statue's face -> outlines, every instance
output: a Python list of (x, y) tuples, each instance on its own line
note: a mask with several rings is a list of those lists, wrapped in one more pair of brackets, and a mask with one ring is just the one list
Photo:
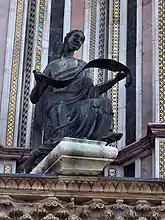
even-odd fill
[(79, 32), (77, 32), (73, 33), (69, 38), (68, 41), (68, 45), (71, 50), (76, 51), (74, 50), (79, 50), (84, 41), (84, 37), (83, 33)]

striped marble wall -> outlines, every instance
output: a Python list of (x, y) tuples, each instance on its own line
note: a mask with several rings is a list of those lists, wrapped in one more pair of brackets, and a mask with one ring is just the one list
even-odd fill
[[(145, 135), (148, 122), (164, 122), (164, 34), (163, 30), (164, 20), (164, 4), (163, 0), (127, 0), (123, 1), (119, 0), (64, 0), (60, 1), (56, 0), (7, 0), (0, 4), (0, 10), (3, 10), (4, 19), (0, 23), (4, 29), (1, 36), (0, 47), (0, 53), (5, 58), (0, 60), (0, 126), (4, 129), (0, 129), (0, 143), (5, 146), (14, 147), (30, 147), (31, 133), (33, 123), (33, 116), (35, 107), (29, 102), (29, 94), (34, 84), (34, 79), (31, 73), (33, 69), (43, 70), (49, 61), (55, 57), (59, 53), (62, 42), (66, 33), (74, 29), (80, 29), (84, 31), (86, 40), (81, 50), (76, 52), (76, 57), (87, 61), (100, 57), (106, 57), (116, 59), (129, 66), (133, 74), (133, 88), (125, 90), (125, 81), (123, 81), (113, 87), (106, 95), (112, 99), (114, 111), (114, 130), (117, 132), (123, 132), (123, 138), (118, 144), (119, 149)], [(112, 73), (95, 70), (91, 70), (91, 76), (95, 84), (116, 76)]]
[(8, 26), (6, 42), (6, 49), (4, 58), (5, 62), (4, 67), (4, 73), (2, 89), (2, 96), (0, 116), (0, 124), (2, 129), (0, 129), (0, 142), (3, 146), (10, 147), (30, 147), (31, 128), (33, 107), (29, 100), (29, 95), (34, 83), (34, 79), (32, 73), (33, 69), (43, 70), (48, 60), (49, 34), (49, 26), (51, 6), (51, 0), (47, 1), (43, 0), (10, 0), (8, 20)]

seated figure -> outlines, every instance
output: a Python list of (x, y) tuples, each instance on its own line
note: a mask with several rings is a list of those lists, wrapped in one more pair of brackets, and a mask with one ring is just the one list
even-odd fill
[[(106, 141), (108, 144), (119, 140), (122, 136), (122, 133), (113, 133), (113, 113), (111, 101), (109, 98), (100, 96), (107, 91), (118, 82), (127, 76), (128, 72), (118, 72), (115, 78), (99, 85), (94, 85), (89, 73), (89, 68), (85, 67), (86, 63), (82, 60), (74, 58), (74, 52), (80, 48), (85, 39), (83, 32), (75, 29), (67, 34), (64, 40), (63, 47), (60, 58), (54, 60), (48, 64), (43, 73), (34, 71), (34, 73), (36, 84), (31, 93), (30, 98), (32, 103), (36, 105), (36, 113), (34, 123), (34, 134), (33, 149), (28, 159), (25, 164), (25, 168), (26, 172), (29, 172), (65, 137), (83, 138)], [(97, 67), (97, 63), (96, 65), (87, 65), (87, 67)]]

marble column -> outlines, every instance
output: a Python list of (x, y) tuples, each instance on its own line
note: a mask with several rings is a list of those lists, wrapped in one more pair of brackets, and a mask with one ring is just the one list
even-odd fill
[[(51, 10), (50, 25), (49, 36), (50, 34), (49, 41), (49, 62), (59, 57), (61, 52), (62, 43), (64, 35), (64, 33), (63, 32), (66, 27), (64, 23), (68, 12), (66, 12), (66, 8), (67, 6), (65, 0), (51, 0)], [(69, 20), (67, 24), (68, 26), (69, 22)], [(47, 8), (44, 9), (47, 11)], [(70, 29), (70, 25), (68, 28)], [(69, 7), (68, 10), (70, 10)]]
[[(12, 120), (16, 121), (15, 122), (13, 133), (13, 144), (10, 146), (14, 147), (18, 147), (19, 132), (20, 120), (20, 112), (22, 112), (22, 108), (21, 110), (22, 104), (22, 90), (23, 92), (22, 86), (24, 85), (22, 85), (24, 74), (24, 56), (26, 48), (26, 32), (27, 24), (28, 6), (28, 0), (24, 0), (24, 2), (22, 14), (22, 27), (21, 31), (20, 52), (19, 59), (18, 63), (19, 67), (17, 75), (17, 86), (16, 90), (17, 96), (16, 94), (15, 112), (15, 116)], [(7, 136), (7, 144), (8, 142), (9, 144), (10, 140)], [(8, 134), (7, 134), (9, 137), (9, 127), (8, 130)], [(10, 86), (13, 86), (14, 88), (14, 83)], [(10, 113), (9, 115), (9, 120), (10, 118)], [(17, 13), (20, 13), (18, 10)], [(12, 87), (11, 90), (12, 92)], [(16, 37), (18, 37), (17, 35)]]
[(136, 45), (136, 139), (138, 139), (142, 137), (142, 51), (143, 47), (142, 36), (142, 0), (137, 0), (137, 28)]
[(142, 37), (143, 43), (142, 54), (142, 89), (143, 93), (142, 98), (142, 133), (143, 137), (146, 134), (147, 124), (152, 121), (152, 51), (152, 40), (153, 42), (152, 35), (152, 0), (148, 0), (150, 1), (143, 1), (142, 14), (143, 12), (143, 32)]
[[(89, 0), (87, 1), (90, 2), (90, 12), (89, 10), (90, 16), (89, 34), (89, 40), (88, 38), (89, 46), (89, 51), (88, 56), (89, 61), (90, 61), (98, 57), (98, 53), (99, 35), (99, 23), (100, 1), (94, 0), (89, 1)], [(96, 69), (90, 69), (90, 75), (94, 82), (94, 84), (97, 84), (98, 78), (98, 70)]]
[(65, 0), (64, 11), (64, 16), (63, 31), (63, 41), (65, 36), (69, 31), (70, 33), (71, 23), (71, 5), (72, 1), (70, 0)]
[[(125, 147), (126, 135), (126, 90), (125, 85), (126, 81), (125, 79), (119, 82), (118, 105), (118, 132), (124, 133), (122, 138), (118, 143), (118, 149), (121, 149)], [(120, 1), (120, 37), (119, 56), (119, 60), (121, 63), (126, 64), (127, 43), (127, 0), (123, 1)]]
[(7, 36), (8, 21), (9, 11), (8, 9), (10, 5), (10, 0), (6, 0), (8, 1), (1, 1), (0, 4), (0, 25), (1, 29), (0, 46), (0, 58), (1, 56), (0, 63), (0, 74), (1, 72), (0, 77), (0, 105), (1, 107), (2, 91), (3, 85), (4, 71), (5, 51)]
[(84, 29), (85, 41), (83, 47), (83, 59), (85, 62), (89, 62), (89, 52), (90, 36), (90, 23), (91, 15), (90, 11), (91, 9), (91, 5), (89, 0), (85, 0), (85, 6), (84, 21)]
[[(160, 34), (160, 30), (161, 32), (163, 27), (162, 19), (164, 20), (163, 14), (161, 13), (162, 7), (159, 8), (159, 4), (163, 2), (164, 1), (162, 1), (156, 0), (152, 1), (152, 49), (153, 50), (152, 57), (152, 84), (153, 88), (152, 105), (153, 109), (152, 114), (152, 118), (153, 122), (163, 122), (163, 115), (165, 115), (164, 107), (163, 103), (164, 97), (163, 92), (165, 88), (165, 86), (163, 86), (164, 72), (163, 66), (165, 66), (164, 62), (162, 63), (164, 60), (163, 56), (164, 52), (163, 51), (165, 50), (162, 44), (163, 39), (165, 38), (164, 35), (165, 35), (163, 30), (162, 34)], [(159, 16), (161, 16), (161, 27), (159, 24)], [(159, 63), (159, 56), (161, 52), (161, 58)], [(161, 113), (163, 114), (160, 114), (160, 107), (161, 109)], [(160, 65), (161, 62), (161, 67)], [(161, 86), (160, 84), (161, 81)], [(161, 103), (161, 108), (160, 106)]]
[(126, 89), (126, 145), (128, 145), (136, 141), (136, 51), (137, 25), (137, 0), (127, 0), (127, 52), (126, 54), (127, 64), (131, 72), (132, 76), (132, 85)]
[[(21, 41), (20, 42), (21, 36), (22, 19), (23, 7), (23, 3), (18, 2), (18, 0), (10, 0), (10, 6), (8, 1), (4, 1), (9, 4), (5, 6), (7, 7), (9, 13), (8, 18), (7, 37), (6, 42), (4, 41), (6, 44), (4, 60), (4, 73), (2, 89), (2, 94), (0, 122), (1, 126), (4, 129), (0, 129), (0, 143), (4, 146), (8, 145), (11, 146), (13, 145), (14, 131), (14, 120), (16, 108), (15, 104), (16, 100), (17, 77), (17, 74), (19, 70), (19, 66), (20, 52), (19, 52)], [(17, 14), (17, 10), (19, 10), (19, 15)], [(8, 139), (7, 144), (6, 141), (7, 137)], [(12, 87), (13, 89), (11, 94), (11, 91)]]
[[(120, 15), (121, 9), (120, 5), (121, 1), (119, 0), (112, 0), (114, 1), (110, 1), (109, 8), (109, 47), (108, 58), (110, 58), (119, 61), (120, 40)], [(117, 132), (118, 132), (118, 113), (119, 107), (118, 109), (119, 99), (119, 84), (117, 84), (113, 86), (111, 90), (107, 92), (107, 96), (111, 98), (113, 107), (114, 117), (114, 131)], [(114, 78), (116, 73), (112, 72), (109, 72), (108, 74), (108, 78)]]
[[(153, 106), (153, 110), (152, 114), (153, 122), (156, 122), (161, 123), (162, 127), (163, 126), (165, 122), (165, 33), (164, 29), (165, 23), (165, 4), (164, 0), (154, 0), (156, 1), (152, 1), (152, 47), (153, 51), (152, 56), (152, 72), (153, 94), (152, 98)], [(164, 178), (165, 176), (165, 139), (164, 137), (162, 138), (156, 138), (155, 143), (155, 176), (157, 177)]]
[[(71, 30), (75, 29), (79, 29), (83, 31), (84, 29), (84, 21), (85, 5), (85, 1), (83, 0), (72, 0), (71, 11)], [(77, 58), (82, 59), (83, 55), (83, 49), (81, 48), (80, 50), (76, 51), (75, 56)]]

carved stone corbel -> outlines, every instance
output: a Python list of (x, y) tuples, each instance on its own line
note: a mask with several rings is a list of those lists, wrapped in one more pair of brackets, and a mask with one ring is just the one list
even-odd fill
[(0, 219), (3, 220), (11, 220), (11, 218), (4, 213), (2, 212), (0, 212)]
[(10, 210), (9, 215), (12, 219), (14, 219), (12, 218), (18, 219), (23, 215), (23, 211), (19, 208), (14, 208)]
[(150, 204), (145, 200), (139, 200), (135, 206), (135, 209), (138, 211), (149, 211), (151, 208)]
[(128, 207), (125, 203), (124, 205), (124, 200), (120, 199), (118, 199), (117, 201), (116, 199), (116, 204), (113, 205), (113, 209), (117, 210), (122, 209), (120, 210), (124, 210)]
[(152, 211), (151, 213), (150, 211), (149, 220), (160, 220), (161, 218), (160, 214), (158, 212), (154, 211)]
[(41, 220), (61, 220), (57, 217), (56, 217), (51, 213), (47, 215)]
[(68, 220), (83, 220), (81, 218), (76, 215), (72, 215), (68, 217)]
[(69, 217), (69, 213), (67, 209), (63, 208), (61, 209), (60, 209), (55, 213), (56, 217), (58, 217), (60, 219), (67, 219)]
[(108, 220), (114, 220), (115, 218), (115, 213), (111, 210), (107, 209), (106, 211), (105, 209), (104, 216), (105, 214), (105, 219)]
[(30, 214), (26, 213), (24, 215), (20, 217), (20, 220), (33, 220), (32, 216)]
[(124, 215), (126, 220), (134, 220), (138, 219), (138, 215), (137, 215), (136, 211), (132, 210), (133, 209), (128, 209), (125, 213)]
[(34, 209), (33, 215), (39, 217), (40, 219), (44, 218), (47, 214), (48, 213), (45, 208), (41, 207), (37, 207), (39, 208)]

